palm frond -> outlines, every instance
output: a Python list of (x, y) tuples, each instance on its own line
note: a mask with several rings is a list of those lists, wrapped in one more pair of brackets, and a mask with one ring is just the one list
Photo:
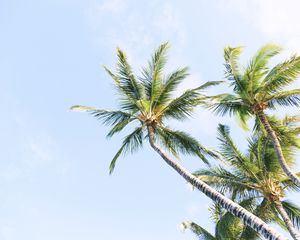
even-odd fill
[(193, 222), (187, 221), (186, 222), (182, 222), (181, 225), (183, 229), (188, 229), (190, 230), (201, 239), (206, 240), (218, 240), (213, 235), (203, 228), (197, 224)]
[(134, 94), (133, 95), (131, 91), (128, 91), (128, 87), (124, 86), (121, 84), (120, 77), (114, 74), (105, 66), (103, 66), (105, 70), (111, 77), (114, 80), (115, 84), (115, 89), (120, 96), (119, 102), (120, 102), (121, 109), (125, 110), (126, 111), (137, 111), (139, 110), (137, 105), (136, 104), (136, 98)]
[(265, 92), (266, 94), (270, 94), (274, 92), (279, 92), (285, 87), (296, 80), (298, 77), (300, 73), (300, 57), (296, 55), (294, 55), (289, 59), (287, 60), (282, 63), (278, 64), (273, 68), (270, 71), (266, 76), (262, 87), (262, 92)]
[(182, 131), (171, 130), (171, 129), (165, 127), (159, 126), (156, 130), (162, 138), (164, 143), (165, 147), (173, 152), (174, 152), (176, 156), (178, 152), (179, 153), (197, 156), (207, 164), (209, 163), (206, 157), (208, 155), (212, 157), (217, 158), (217, 154), (216, 154), (212, 151), (207, 149), (200, 144), (196, 139), (192, 137), (188, 134)]
[(241, 79), (240, 68), (239, 63), (238, 63), (240, 55), (242, 51), (242, 47), (230, 48), (232, 47), (225, 47), (227, 48), (224, 48), (225, 69), (226, 67), (225, 75), (228, 80), (237, 82), (239, 84)]
[(119, 85), (121, 86), (123, 91), (130, 95), (133, 99), (138, 100), (142, 98), (144, 89), (143, 90), (143, 85), (136, 79), (134, 75), (131, 67), (129, 63), (128, 62), (126, 55), (120, 48), (117, 48), (117, 54), (118, 58), (117, 71), (118, 74), (117, 77), (119, 81)]
[(232, 195), (233, 191), (238, 197), (244, 196), (258, 196), (256, 195), (258, 194), (251, 190), (255, 187), (250, 183), (248, 178), (240, 174), (240, 172), (235, 172), (233, 173), (220, 166), (216, 167), (213, 167), (205, 169), (201, 169), (194, 172), (193, 174), (209, 185), (215, 188), (219, 191), (223, 193), (231, 193)]
[(142, 147), (143, 141), (143, 127), (138, 127), (131, 133), (124, 138), (123, 142), (121, 147), (113, 158), (110, 164), (109, 168), (109, 172), (111, 175), (114, 170), (116, 162), (119, 157), (122, 153), (125, 154), (129, 152), (132, 153), (136, 151), (141, 147)]
[(163, 85), (155, 103), (156, 104), (162, 104), (170, 100), (171, 97), (173, 92), (182, 81), (189, 75), (188, 72), (188, 68), (186, 67), (184, 68), (182, 68), (178, 69), (169, 75), (165, 81), (165, 82)]
[[(291, 179), (286, 177), (286, 178), (281, 181), (282, 184), (286, 190), (293, 191), (298, 191), (300, 190), (299, 187), (294, 184), (291, 180)], [(300, 172), (298, 172), (294, 174), (297, 175), (299, 178), (300, 176)]]
[(294, 90), (290, 90), (282, 91), (278, 93), (274, 94), (267, 98), (268, 104), (270, 108), (274, 108), (275, 103), (276, 104), (282, 106), (294, 106), (299, 107), (300, 105), (300, 89), (292, 89)]
[(234, 95), (230, 94), (221, 94), (215, 96), (211, 98), (211, 102), (208, 102), (206, 105), (208, 108), (213, 110), (213, 112), (220, 116), (225, 116), (227, 113), (229, 116), (234, 115), (241, 115), (240, 112), (250, 114), (248, 106), (245, 105), (241, 99)]
[(262, 77), (266, 75), (268, 71), (267, 65), (270, 59), (281, 52), (282, 48), (277, 45), (271, 44), (266, 44), (266, 45), (259, 49), (255, 56), (251, 59), (249, 64), (245, 71), (244, 76), (244, 78), (248, 80), (249, 82), (248, 87), (248, 91), (249, 91), (255, 94), (260, 85)]
[(252, 176), (256, 174), (252, 172), (253, 165), (249, 164), (249, 159), (247, 159), (247, 157), (242, 154), (235, 144), (230, 136), (230, 132), (229, 127), (225, 125), (219, 124), (217, 131), (218, 132), (218, 136), (217, 138), (220, 142), (220, 149), (221, 154), (227, 162), (238, 169), (249, 172), (250, 175), (250, 172)]
[(249, 113), (249, 109), (244, 107), (245, 108), (240, 108), (240, 110), (236, 112), (236, 118), (238, 123), (241, 128), (247, 131), (249, 130), (249, 128), (248, 123), (252, 116), (250, 112)]
[(196, 88), (195, 89), (195, 90), (200, 91), (201, 91), (205, 90), (210, 87), (219, 85), (220, 84), (225, 82), (223, 81), (208, 81), (198, 87)]
[(223, 208), (222, 207), (219, 203), (213, 202), (213, 203), (208, 209), (208, 210), (210, 213), (211, 217), (214, 222), (215, 223), (219, 222), (221, 218), (226, 212), (227, 211)]
[(136, 118), (135, 116), (129, 113), (121, 111), (115, 111), (100, 109), (92, 107), (83, 106), (79, 105), (75, 105), (71, 107), (72, 112), (73, 111), (82, 112), (88, 112), (95, 117), (100, 120), (106, 125), (113, 125), (117, 124), (121, 122), (127, 121), (132, 118), (132, 119)]
[(155, 52), (148, 64), (148, 67), (143, 69), (143, 76), (141, 79), (145, 88), (147, 98), (152, 102), (157, 99), (158, 96), (161, 89), (162, 83), (162, 72), (166, 63), (167, 57), (167, 52), (169, 48), (169, 43), (166, 42), (158, 47)]
[(300, 229), (300, 208), (296, 205), (291, 202), (287, 201), (282, 201), (282, 204), (283, 206), (290, 218), (293, 223), (293, 225)]
[(279, 46), (275, 44), (269, 43), (260, 48), (255, 55), (250, 61), (249, 68), (251, 69), (251, 73), (253, 71), (264, 69), (266, 68), (268, 63), (271, 58), (277, 55), (282, 51), (282, 47)]
[(193, 89), (192, 89), (185, 91), (183, 94), (169, 102), (167, 106), (161, 111), (162, 116), (165, 118), (172, 118), (178, 120), (182, 120), (188, 117), (190, 117), (198, 103), (199, 103), (199, 97), (200, 95), (197, 90)]
[(108, 133), (107, 136), (109, 138), (123, 130), (128, 124), (137, 119), (135, 118), (125, 118), (127, 119), (122, 119), (113, 125), (113, 126)]
[[(270, 124), (272, 128), (276, 133), (278, 139), (283, 147), (293, 147), (300, 148), (300, 126), (299, 128), (300, 121), (300, 117), (297, 115), (291, 116), (287, 115), (282, 120), (275, 116), (270, 116), (266, 115), (267, 119)], [(267, 133), (258, 118), (256, 118), (255, 121), (254, 128), (253, 126), (254, 134), (266, 137), (267, 137)]]

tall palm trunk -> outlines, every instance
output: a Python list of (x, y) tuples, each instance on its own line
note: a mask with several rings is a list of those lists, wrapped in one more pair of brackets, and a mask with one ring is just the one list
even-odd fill
[(240, 218), (246, 225), (250, 227), (263, 236), (267, 239), (272, 240), (281, 240), (286, 239), (269, 226), (263, 221), (239, 205), (224, 196), (199, 179), (194, 176), (172, 159), (155, 143), (155, 131), (153, 126), (149, 125), (147, 127), (148, 132), (149, 142), (151, 146), (165, 161), (169, 165), (183, 177), (187, 181), (215, 202), (219, 203), (222, 207), (235, 216)]
[(263, 111), (259, 111), (257, 114), (258, 117), (262, 123), (264, 127), (271, 139), (273, 143), (276, 154), (280, 165), (282, 169), (285, 173), (293, 182), (295, 184), (299, 187), (300, 187), (300, 178), (292, 172), (286, 162), (283, 154), (282, 151), (280, 143), (275, 132), (272, 128), (266, 116)]
[(281, 216), (285, 223), (287, 227), (289, 232), (294, 239), (296, 240), (300, 240), (300, 235), (298, 231), (297, 231), (288, 215), (281, 202), (281, 201), (278, 200), (277, 202), (275, 199), (274, 204), (277, 210)]

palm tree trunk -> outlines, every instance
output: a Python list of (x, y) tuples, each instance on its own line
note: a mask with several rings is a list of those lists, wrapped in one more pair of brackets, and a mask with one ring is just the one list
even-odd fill
[(148, 125), (147, 128), (148, 132), (149, 142), (151, 146), (165, 161), (169, 165), (182, 176), (185, 180), (191, 184), (196, 188), (202, 192), (212, 200), (220, 204), (222, 207), (235, 216), (240, 218), (246, 225), (250, 227), (263, 236), (267, 239), (272, 240), (280, 240), (287, 239), (282, 236), (260, 219), (253, 214), (248, 211), (215, 190), (208, 185), (204, 182), (194, 176), (167, 155), (155, 142), (155, 131), (152, 125)]
[(286, 162), (283, 154), (282, 151), (280, 143), (275, 132), (272, 128), (266, 116), (263, 111), (259, 111), (257, 114), (258, 117), (262, 123), (264, 127), (271, 139), (273, 143), (276, 154), (280, 165), (282, 169), (285, 173), (292, 181), (293, 183), (299, 187), (300, 187), (300, 179), (297, 175), (292, 172)]
[(281, 216), (285, 223), (292, 237), (296, 240), (300, 240), (300, 235), (298, 231), (297, 231), (288, 215), (281, 202), (279, 201), (274, 201), (274, 204), (277, 210)]

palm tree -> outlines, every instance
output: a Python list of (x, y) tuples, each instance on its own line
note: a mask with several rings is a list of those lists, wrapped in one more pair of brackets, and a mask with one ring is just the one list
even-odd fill
[[(195, 175), (208, 184), (215, 187), (220, 191), (226, 191), (238, 198), (251, 197), (259, 198), (261, 202), (265, 201), (265, 211), (269, 212), (273, 212), (273, 221), (277, 214), (281, 216), (288, 230), (294, 239), (300, 240), (300, 236), (294, 225), (300, 226), (300, 208), (289, 202), (281, 200), (285, 197), (285, 191), (297, 189), (291, 180), (287, 178), (282, 171), (278, 163), (275, 159), (275, 151), (269, 139), (260, 134), (256, 133), (249, 141), (249, 149), (245, 155), (237, 148), (229, 134), (229, 127), (220, 124), (218, 128), (219, 139), (221, 143), (220, 152), (222, 156), (223, 165), (229, 166), (229, 170), (225, 167), (219, 166), (197, 171)], [(283, 140), (282, 149), (288, 164), (293, 163), (294, 143)], [(286, 139), (290, 138), (295, 140), (295, 133), (292, 128), (281, 126), (281, 135), (284, 132)], [(270, 221), (270, 218), (260, 217), (265, 221)], [(279, 128), (278, 120), (275, 125)], [(275, 122), (274, 118), (270, 121)]]
[(121, 131), (130, 123), (136, 122), (138, 125), (129, 135), (125, 137), (122, 146), (114, 157), (110, 165), (110, 173), (114, 169), (116, 161), (121, 153), (133, 152), (143, 145), (143, 140), (148, 139), (150, 145), (165, 161), (169, 165), (176, 171), (186, 180), (214, 201), (239, 218), (249, 226), (262, 234), (268, 239), (284, 239), (282, 236), (260, 219), (198, 179), (181, 166), (178, 162), (172, 159), (160, 146), (160, 144), (175, 156), (179, 153), (192, 154), (198, 156), (205, 161), (207, 155), (213, 155), (213, 153), (207, 150), (196, 140), (186, 133), (181, 131), (173, 130), (166, 126), (164, 122), (169, 119), (175, 119), (181, 121), (190, 116), (195, 107), (204, 96), (198, 92), (208, 87), (220, 83), (218, 82), (208, 82), (197, 88), (193, 89), (187, 90), (181, 95), (175, 98), (171, 97), (175, 89), (188, 75), (187, 68), (181, 68), (166, 76), (162, 74), (166, 63), (168, 44), (164, 43), (157, 49), (149, 62), (148, 67), (144, 68), (142, 72), (142, 77), (136, 78), (131, 68), (123, 51), (117, 48), (118, 61), (116, 74), (105, 67), (105, 69), (114, 81), (117, 91), (120, 96), (120, 110), (113, 110), (113, 111), (81, 106), (72, 106), (72, 110), (86, 111), (90, 113), (112, 127), (108, 134), (109, 137)]
[(225, 75), (233, 89), (233, 93), (215, 96), (215, 103), (210, 105), (216, 113), (223, 115), (227, 114), (231, 115), (234, 114), (238, 116), (243, 124), (250, 116), (255, 116), (264, 127), (272, 141), (275, 149), (277, 157), (281, 167), (287, 176), (300, 188), (300, 178), (291, 171), (287, 164), (283, 154), (278, 136), (267, 119), (266, 110), (273, 110), (278, 106), (300, 106), (300, 89), (285, 90), (285, 88), (296, 80), (300, 73), (300, 57), (295, 55), (283, 62), (270, 69), (267, 66), (270, 59), (281, 52), (281, 48), (272, 44), (267, 44), (260, 49), (250, 61), (247, 67), (242, 71), (238, 63), (241, 52), (241, 47), (233, 48), (229, 47), (225, 48), (224, 53), (226, 71)]

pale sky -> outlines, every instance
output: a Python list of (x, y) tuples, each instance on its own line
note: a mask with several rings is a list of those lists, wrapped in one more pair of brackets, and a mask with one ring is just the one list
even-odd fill
[[(195, 237), (189, 232), (182, 233), (179, 228), (180, 221), (192, 220), (214, 232), (207, 208), (211, 203), (203, 194), (194, 191), (147, 146), (137, 154), (120, 158), (113, 175), (108, 175), (108, 165), (121, 143), (123, 134), (109, 140), (105, 138), (108, 129), (90, 116), (68, 111), (70, 106), (78, 104), (114, 109), (116, 103), (111, 80), (103, 70), (101, 64), (114, 68), (116, 60), (115, 50), (118, 45), (126, 52), (137, 73), (158, 45), (166, 41), (171, 42), (169, 69), (189, 65), (191, 74), (182, 88), (197, 86), (205, 81), (222, 79), (224, 70), (222, 52), (225, 46), (246, 46), (242, 60), (247, 60), (259, 47), (268, 42), (280, 43), (286, 50), (282, 56), (289, 56), (291, 52), (300, 52), (300, 2), (296, 0), (249, 0), (181, 1), (63, 0), (23, 1), (11, 0), (0, 2), (0, 98), (3, 115), (0, 119), (0, 240), (115, 240), (119, 239), (132, 240), (189, 240)], [(200, 109), (193, 119), (182, 124), (174, 123), (174, 127), (187, 130), (207, 146), (217, 146), (215, 135), (218, 121), (231, 125), (235, 139), (243, 143), (246, 133), (242, 132), (232, 119), (215, 117), (209, 112)], [(192, 171), (204, 166), (199, 159), (182, 157), (181, 163)], [(294, 202), (300, 204), (299, 198), (293, 197)], [(297, 108), (289, 111), (297, 114)], [(300, 86), (299, 80), (295, 85)]]

